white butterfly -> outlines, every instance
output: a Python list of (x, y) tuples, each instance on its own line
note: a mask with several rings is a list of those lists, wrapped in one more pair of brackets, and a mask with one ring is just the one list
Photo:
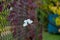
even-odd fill
[(24, 26), (25, 28), (28, 24), (32, 24), (34, 22), (32, 20), (28, 19), (26, 20), (24, 20), (23, 28)]

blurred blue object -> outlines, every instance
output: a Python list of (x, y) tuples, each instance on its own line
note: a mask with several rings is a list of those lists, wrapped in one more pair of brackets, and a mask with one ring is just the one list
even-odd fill
[(58, 28), (55, 26), (51, 24), (48, 24), (48, 32), (51, 33), (58, 33)]
[(50, 14), (48, 17), (49, 22), (48, 25), (48, 32), (51, 33), (58, 33), (58, 27), (57, 27), (55, 22), (55, 18), (59, 16), (56, 14)]

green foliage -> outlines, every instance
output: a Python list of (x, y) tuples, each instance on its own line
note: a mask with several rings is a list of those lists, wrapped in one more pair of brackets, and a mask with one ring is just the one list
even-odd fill
[(8, 14), (9, 16), (9, 11), (10, 10), (7, 9), (3, 10), (0, 14), (0, 27), (3, 27), (9, 24), (8, 20), (7, 19)]
[(10, 34), (6, 34), (8, 35), (2, 37), (2, 40), (14, 40), (13, 35), (11, 32)]
[(48, 14), (43, 11), (42, 9), (38, 9), (37, 12), (37, 16), (38, 20), (42, 23), (43, 23), (48, 19), (45, 20), (46, 17), (47, 19)]

